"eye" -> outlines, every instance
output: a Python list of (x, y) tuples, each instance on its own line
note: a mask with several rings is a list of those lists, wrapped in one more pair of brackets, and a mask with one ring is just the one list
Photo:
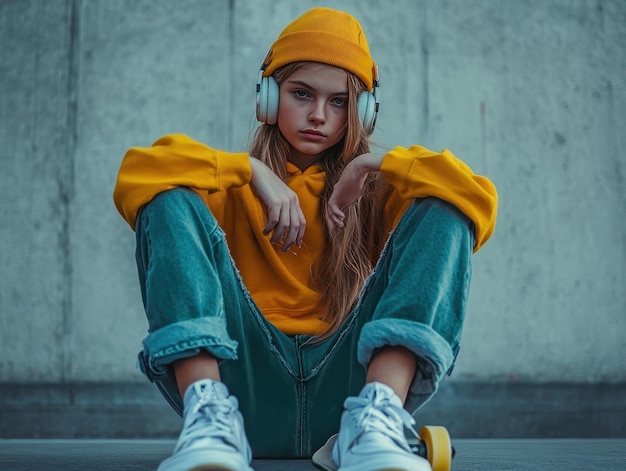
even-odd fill
[(305, 90), (297, 89), (298, 90), (294, 90), (293, 94), (294, 93), (296, 97), (301, 98), (305, 98), (309, 96), (309, 95)]
[(348, 104), (348, 100), (344, 98), (339, 97), (332, 99), (332, 103), (336, 105), (342, 106), (346, 106)]

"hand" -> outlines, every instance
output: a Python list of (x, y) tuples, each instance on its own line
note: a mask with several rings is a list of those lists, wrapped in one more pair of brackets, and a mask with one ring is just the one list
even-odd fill
[(332, 194), (329, 200), (326, 212), (326, 222), (331, 232), (343, 228), (345, 216), (344, 212), (346, 208), (355, 203), (360, 199), (365, 182), (369, 173), (378, 172), (385, 154), (379, 154), (367, 153), (360, 156), (351, 161), (345, 168), (340, 178), (336, 183)]
[(302, 246), (306, 223), (297, 195), (276, 175), (264, 164), (256, 158), (250, 157), (250, 162), (252, 170), (250, 185), (253, 191), (261, 201), (266, 211), (267, 219), (263, 231), (266, 235), (272, 233), (271, 244), (282, 244), (282, 252), (287, 252), (295, 243), (298, 247)]

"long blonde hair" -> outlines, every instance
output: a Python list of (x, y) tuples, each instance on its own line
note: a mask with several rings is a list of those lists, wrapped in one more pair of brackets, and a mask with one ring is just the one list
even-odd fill
[[(339, 328), (354, 306), (365, 281), (379, 256), (385, 236), (377, 203), (377, 195), (389, 188), (379, 176), (371, 175), (367, 180), (359, 201), (345, 210), (344, 228), (331, 233), (323, 217), (327, 244), (312, 266), (310, 285), (320, 293), (325, 315), (321, 318), (330, 324), (327, 330), (318, 340), (326, 339)], [(329, 198), (346, 165), (359, 155), (369, 152), (369, 141), (359, 120), (356, 102), (359, 94), (365, 90), (364, 84), (352, 74), (347, 72), (348, 80), (348, 115), (346, 133), (342, 140), (324, 152), (317, 163), (326, 174), (326, 184), (320, 197), (322, 216), (325, 214)], [(290, 156), (290, 145), (276, 125), (263, 124), (256, 130), (250, 149), (250, 154), (264, 163), (285, 182), (287, 178), (286, 163)], [(295, 62), (278, 69), (273, 75), (280, 84), (302, 66), (304, 62)]]

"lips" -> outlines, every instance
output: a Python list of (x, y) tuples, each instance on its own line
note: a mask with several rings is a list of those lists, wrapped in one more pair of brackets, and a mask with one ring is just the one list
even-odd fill
[(323, 132), (313, 129), (307, 129), (300, 131), (300, 134), (307, 138), (314, 140), (317, 140), (325, 138), (326, 136)]

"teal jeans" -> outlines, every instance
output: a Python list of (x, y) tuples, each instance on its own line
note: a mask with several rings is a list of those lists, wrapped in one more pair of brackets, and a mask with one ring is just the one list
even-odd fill
[(431, 397), (446, 372), (451, 372), (459, 347), (471, 274), (473, 224), (456, 208), (436, 198), (417, 199), (406, 212), (388, 240), (376, 267), (364, 286), (358, 303), (339, 330), (327, 340), (318, 342), (306, 335), (287, 336), (268, 322), (253, 301), (233, 262), (222, 230), (200, 198), (190, 189), (179, 188), (159, 194), (140, 210), (136, 227), (136, 256), (143, 301), (149, 323), (149, 332), (139, 356), (140, 369), (154, 383), (176, 411), (182, 414), (182, 402), (171, 366), (174, 361), (206, 350), (218, 359), (222, 380), (239, 400), (247, 433), (255, 458), (308, 458), (331, 435), (337, 432), (344, 399), (359, 392), (365, 381), (366, 368), (376, 351), (385, 346), (404, 346), (418, 356), (418, 366), (405, 406), (412, 414)]

